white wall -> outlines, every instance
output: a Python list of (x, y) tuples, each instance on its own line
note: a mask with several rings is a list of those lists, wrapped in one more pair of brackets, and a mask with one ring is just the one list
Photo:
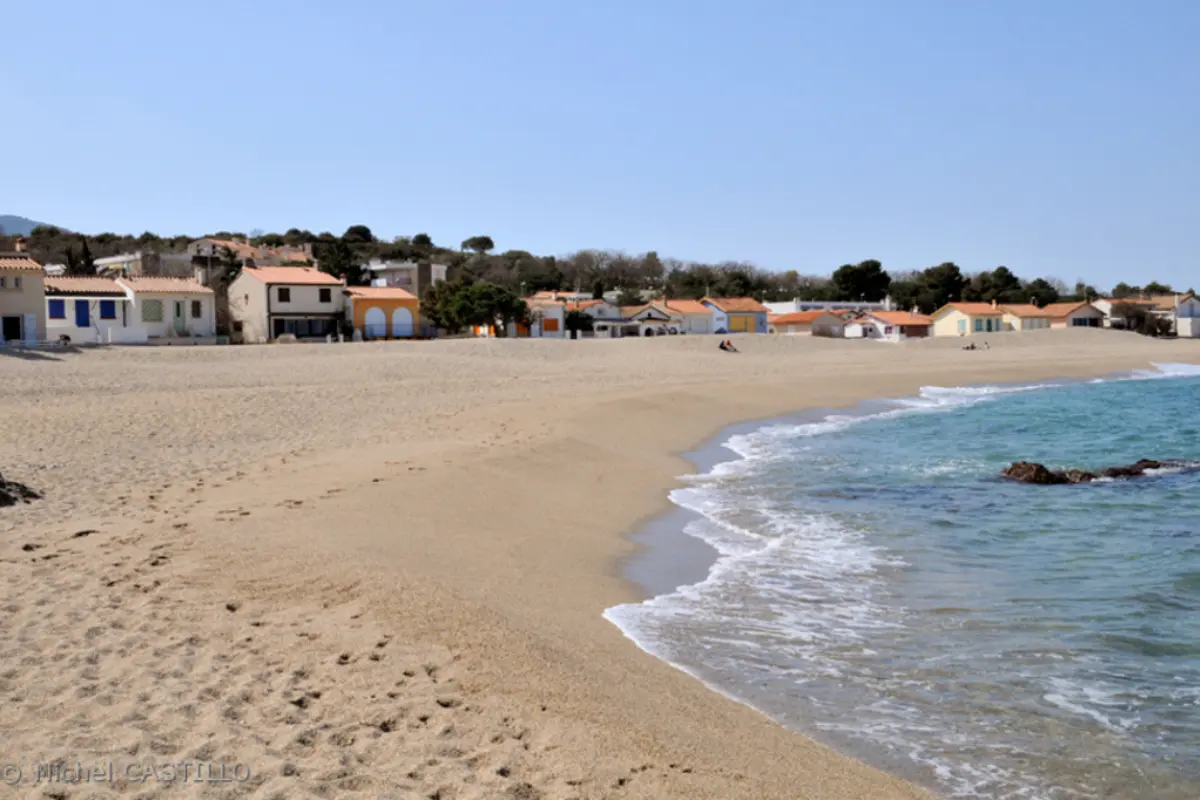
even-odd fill
[[(268, 309), (270, 314), (275, 315), (286, 314), (303, 315), (307, 314), (320, 315), (340, 314), (344, 312), (344, 302), (343, 287), (338, 285), (319, 286), (315, 285), (268, 285), (269, 296)], [(320, 297), (322, 288), (328, 292), (330, 302), (321, 302)], [(280, 300), (280, 290), (286, 290), (290, 297), (287, 302)]]
[(713, 321), (711, 314), (683, 314), (682, 329), (684, 333), (691, 334), (712, 334), (714, 330)]
[[(66, 334), (73, 343), (126, 344), (141, 344), (147, 341), (146, 329), (138, 323), (131, 304), (126, 298), (110, 297), (51, 296), (46, 298), (47, 314), (47, 339), (53, 341)], [(89, 326), (85, 328), (76, 326), (76, 303), (82, 303), (88, 305)], [(51, 302), (63, 300), (64, 319), (54, 319), (50, 317)], [(101, 305), (102, 301), (112, 301), (115, 314), (115, 319), (101, 319)]]
[[(134, 297), (131, 324), (135, 323), (143, 327), (148, 338), (207, 337), (215, 336), (215, 303), (213, 294), (135, 292)], [(177, 333), (176, 318), (181, 313), (183, 333)], [(193, 302), (199, 302), (200, 317), (193, 316)], [(161, 307), (161, 315), (154, 314), (156, 304)]]

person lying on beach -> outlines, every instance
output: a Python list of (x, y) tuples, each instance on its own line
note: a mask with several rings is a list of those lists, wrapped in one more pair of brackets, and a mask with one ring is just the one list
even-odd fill
[(977, 349), (976, 345), (973, 342), (969, 344), (962, 347), (963, 350), (968, 351)]
[(739, 352), (733, 344), (731, 340), (725, 340), (720, 344), (720, 348), (728, 352)]

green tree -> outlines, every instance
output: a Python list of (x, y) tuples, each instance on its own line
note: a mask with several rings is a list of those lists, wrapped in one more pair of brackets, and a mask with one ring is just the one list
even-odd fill
[(642, 305), (643, 301), (641, 297), (640, 291), (634, 288), (622, 288), (618, 294), (617, 303), (620, 306), (635, 306)]
[(1143, 291), (1149, 295), (1168, 295), (1173, 294), (1173, 288), (1169, 285), (1163, 284), (1156, 281), (1152, 281), (1143, 287)]
[(1024, 290), (1026, 294), (1031, 300), (1035, 304), (1041, 307), (1060, 301), (1060, 292), (1048, 281), (1042, 278), (1037, 278), (1025, 285)]
[(433, 249), (434, 244), (429, 234), (425, 233), (418, 233), (411, 238), (411, 245), (415, 248), (427, 251)]
[(919, 279), (920, 287), (916, 297), (916, 304), (922, 312), (929, 313), (951, 302), (960, 301), (966, 281), (959, 267), (952, 262), (945, 262), (935, 267), (930, 267), (921, 273)]
[(888, 294), (891, 278), (878, 260), (870, 259), (854, 265), (847, 264), (840, 267), (832, 274), (831, 279), (837, 300), (879, 302)]
[(1130, 285), (1124, 282), (1120, 282), (1113, 287), (1111, 296), (1115, 299), (1123, 299), (1133, 297), (1137, 297), (1141, 291), (1140, 287)]
[(576, 338), (579, 333), (593, 330), (594, 320), (590, 315), (577, 309), (567, 311), (565, 315), (564, 324), (567, 331), (571, 333), (571, 338)]
[(80, 237), (81, 247), (80, 245), (79, 266), (81, 274), (96, 275), (96, 270), (93, 256), (90, 249), (87, 237)]
[(336, 277), (344, 279), (347, 285), (353, 286), (368, 284), (369, 274), (362, 266), (363, 260), (345, 240), (335, 238), (331, 241), (323, 242), (314, 247), (320, 270)]
[(485, 254), (496, 248), (493, 241), (489, 236), (482, 235), (470, 237), (461, 243), (461, 249), (465, 251), (468, 250), (472, 251), (479, 255)]

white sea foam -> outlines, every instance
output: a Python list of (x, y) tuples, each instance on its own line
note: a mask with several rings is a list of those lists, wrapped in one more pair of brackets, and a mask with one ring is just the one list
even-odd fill
[[(731, 650), (744, 662), (754, 662), (773, 680), (794, 686), (817, 677), (845, 678), (854, 665), (826, 655), (830, 648), (854, 647), (860, 654), (880, 631), (903, 629), (905, 610), (874, 599), (885, 569), (904, 567), (897, 558), (869, 543), (865, 534), (828, 517), (805, 514), (766, 495), (748, 495), (745, 490), (769, 478), (772, 465), (794, 458), (805, 439), (828, 435), (865, 422), (915, 414), (945, 413), (1013, 394), (1066, 386), (1066, 381), (1007, 386), (922, 387), (916, 396), (886, 401), (880, 410), (861, 414), (833, 413), (813, 422), (772, 424), (732, 436), (722, 444), (738, 457), (716, 465), (705, 474), (682, 476), (687, 485), (670, 493), (672, 502), (697, 514), (685, 532), (710, 544), (719, 555), (705, 580), (641, 602), (610, 607), (603, 615), (643, 650), (662, 659), (730, 698), (754, 706), (753, 689), (732, 690), (728, 676), (739, 665), (718, 651)], [(894, 721), (846, 719), (844, 731), (835, 722), (822, 724), (828, 730), (868, 738), (932, 770), (955, 797), (981, 796), (999, 781), (1013, 788), (1011, 797), (1042, 797), (1026, 779), (1001, 769), (948, 761), (927, 752), (909, 736), (921, 721), (896, 713)], [(1065, 684), (1048, 687), (1043, 700), (1066, 712), (1085, 716), (1113, 731), (1123, 730), (1129, 722), (1105, 712), (1103, 699)], [(1155, 370), (1141, 370), (1092, 382), (1200, 377), (1200, 364), (1155, 363)], [(949, 461), (927, 467), (928, 475), (961, 470), (964, 464)], [(803, 664), (803, 669), (784, 668), (781, 664)]]

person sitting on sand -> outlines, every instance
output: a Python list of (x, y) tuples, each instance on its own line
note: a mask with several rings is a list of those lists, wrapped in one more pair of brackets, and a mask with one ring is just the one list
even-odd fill
[(732, 341), (727, 339), (723, 343), (726, 350), (730, 352), (739, 352), (735, 346), (733, 345)]
[(720, 350), (724, 351), (728, 351), (728, 349), (726, 341), (722, 340), (723, 341), (720, 341), (718, 346)]

